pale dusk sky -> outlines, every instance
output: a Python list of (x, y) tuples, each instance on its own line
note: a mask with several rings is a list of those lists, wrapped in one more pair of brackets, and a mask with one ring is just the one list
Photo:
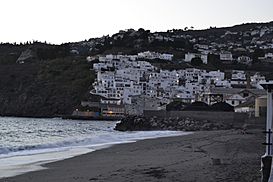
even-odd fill
[(111, 35), (121, 30), (132, 28), (136, 29), (141, 28), (148, 29), (152, 31), (164, 31), (175, 28), (181, 29), (192, 26), (196, 29), (203, 29), (212, 26), (220, 27), (253, 22), (266, 22), (273, 21), (273, 0), (0, 0), (0, 14), (1, 18), (0, 25), (0, 42), (24, 42), (33, 40), (46, 41), (52, 43), (58, 43), (78, 41), (95, 37), (100, 37), (104, 35)]

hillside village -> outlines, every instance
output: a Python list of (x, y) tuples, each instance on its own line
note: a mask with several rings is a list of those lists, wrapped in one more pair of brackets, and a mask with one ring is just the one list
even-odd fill
[[(111, 36), (107, 35), (99, 38), (93, 38), (84, 41), (54, 45), (36, 41), (18, 44), (0, 43), (0, 63), (4, 78), (0, 83), (7, 88), (0, 93), (0, 98), (3, 104), (0, 108), (0, 115), (13, 115), (24, 116), (26, 112), (36, 116), (50, 116), (69, 115), (74, 109), (74, 115), (83, 115), (91, 116), (99, 114), (103, 116), (123, 116), (129, 114), (140, 115), (146, 110), (168, 110), (172, 103), (180, 102), (183, 106), (189, 104), (197, 102), (203, 102), (209, 105), (223, 101), (234, 107), (236, 112), (244, 112), (260, 114), (255, 107), (256, 99), (262, 99), (265, 93), (260, 84), (266, 81), (273, 80), (273, 22), (267, 23), (251, 23), (222, 28), (211, 27), (205, 30), (194, 30), (194, 28), (173, 29), (165, 32), (152, 32), (141, 28), (137, 30), (131, 29), (119, 31)], [(14, 109), (14, 104), (19, 102), (15, 98), (22, 98)], [(37, 104), (35, 111), (30, 106)], [(74, 97), (68, 97), (72, 92)], [(55, 110), (51, 108), (53, 102)]]
[[(98, 95), (102, 97), (100, 103), (102, 115), (107, 116), (142, 115), (145, 110), (166, 110), (166, 106), (171, 103), (177, 101), (184, 103), (185, 105), (197, 102), (203, 102), (209, 105), (221, 102), (225, 102), (234, 107), (236, 112), (242, 112), (260, 116), (262, 111), (255, 110), (255, 100), (264, 98), (266, 93), (260, 84), (270, 81), (266, 76), (257, 71), (248, 72), (245, 68), (250, 67), (258, 63), (267, 65), (273, 63), (273, 23), (265, 26), (261, 25), (246, 29), (237, 30), (236, 26), (227, 30), (220, 30), (212, 28), (206, 32), (216, 32), (207, 36), (201, 36), (203, 31), (183, 30), (172, 30), (167, 32), (150, 34), (149, 31), (141, 30), (136, 31), (132, 29), (125, 31), (121, 31), (111, 37), (103, 37), (104, 42), (108, 39), (112, 45), (117, 40), (129, 39), (125, 36), (134, 37), (141, 32), (145, 32), (146, 36), (144, 36), (150, 44), (161, 42), (173, 44), (181, 41), (190, 46), (169, 51), (159, 52), (148, 50), (131, 55), (123, 54), (107, 54), (103, 56), (90, 56), (86, 59), (93, 64), (93, 68), (96, 73), (97, 77), (90, 92), (93, 95)], [(213, 70), (209, 69), (196, 68), (196, 66), (211, 64), (215, 59), (217, 63), (224, 65), (237, 65), (236, 68), (245, 65), (244, 69), (231, 69), (228, 74), (225, 69), (217, 69)], [(179, 68), (168, 70), (161, 67), (157, 67), (157, 62), (164, 65), (173, 62), (191, 65), (193, 67)], [(82, 102), (86, 106), (99, 106), (91, 102)], [(184, 52), (184, 56), (179, 57), (176, 51)], [(138, 42), (145, 42), (145, 40), (138, 39)], [(134, 47), (141, 47), (139, 43)], [(106, 46), (102, 42), (101, 46)]]
[[(120, 52), (124, 54), (129, 54), (147, 51), (148, 50), (154, 52), (168, 52), (174, 55), (174, 60), (182, 60), (186, 62), (191, 62), (191, 59), (195, 57), (200, 57), (205, 65), (209, 63), (209, 54), (216, 56), (219, 61), (227, 64), (236, 63), (248, 65), (258, 61), (267, 62), (271, 62), (272, 60), (273, 45), (272, 41), (273, 37), (273, 23), (271, 22), (266, 24), (245, 24), (227, 28), (212, 28), (205, 30), (190, 30), (186, 26), (184, 30), (170, 30), (166, 32), (158, 32), (152, 33), (148, 30), (141, 29), (137, 30), (129, 29), (125, 31), (121, 31), (113, 36), (105, 36), (101, 38), (91, 39), (85, 42), (80, 42), (73, 45), (79, 53), (84, 47), (88, 48), (91, 54), (116, 54)], [(122, 50), (127, 46), (129, 49)], [(163, 46), (165, 50), (160, 50)], [(78, 49), (79, 45), (82, 49)]]
[[(266, 78), (258, 73), (258, 72), (251, 76), (246, 74), (244, 70), (232, 70), (231, 79), (227, 79), (224, 72), (218, 71), (209, 71), (193, 68), (189, 68), (170, 71), (157, 68), (147, 61), (139, 61), (139, 59), (160, 59), (166, 61), (170, 61), (174, 55), (156, 53), (147, 51), (134, 55), (108, 55), (99, 57), (99, 62), (93, 64), (93, 68), (97, 74), (97, 78), (93, 84), (93, 89), (90, 94), (102, 96), (101, 102), (110, 105), (103, 110), (104, 116), (125, 115), (123, 114), (136, 115), (142, 115), (144, 110), (166, 110), (166, 105), (175, 100), (178, 100), (184, 103), (192, 103), (197, 101), (201, 101), (210, 105), (220, 101), (213, 97), (221, 95), (221, 102), (226, 102), (232, 106), (237, 107), (237, 111), (242, 112), (253, 112), (251, 108), (240, 110), (240, 105), (249, 101), (256, 97), (263, 96), (265, 92), (259, 84), (266, 82)], [(87, 57), (88, 61), (96, 60), (95, 58)], [(83, 103), (92, 107), (92, 102)]]

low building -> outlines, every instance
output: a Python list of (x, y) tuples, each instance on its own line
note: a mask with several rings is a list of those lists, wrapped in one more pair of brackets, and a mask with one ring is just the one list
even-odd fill
[(250, 116), (254, 114), (255, 110), (255, 97), (251, 97), (249, 98), (244, 102), (236, 106), (235, 107), (235, 112), (244, 113), (249, 113), (250, 115)]
[(245, 98), (238, 94), (235, 94), (230, 96), (225, 99), (225, 102), (231, 105), (231, 106), (235, 106), (234, 107), (239, 105), (245, 102), (246, 100)]
[(98, 108), (95, 110), (101, 111), (99, 112), (93, 112), (88, 110), (84, 111), (75, 110), (73, 113), (73, 116), (79, 116), (98, 117), (98, 116), (114, 118), (122, 118), (125, 114), (125, 107), (121, 100), (122, 99), (118, 99), (100, 98), (100, 101), (96, 102), (86, 101), (82, 101), (81, 104), (83, 107)]
[(265, 56), (266, 59), (273, 59), (273, 53), (266, 53)]
[(231, 86), (234, 87), (245, 87), (247, 83), (247, 80), (245, 72), (240, 70), (234, 70), (232, 71), (231, 82)]
[(163, 54), (155, 52), (145, 51), (147, 52), (144, 52), (138, 53), (138, 58), (147, 59), (153, 60), (154, 59), (159, 59), (171, 61), (173, 58), (173, 54), (171, 54), (163, 53)]
[(140, 95), (138, 96), (132, 96), (131, 99), (132, 99), (131, 104), (126, 105), (126, 114), (131, 115), (143, 115), (144, 110), (165, 110), (166, 108), (162, 106), (166, 106), (170, 101), (169, 99), (161, 99), (153, 97), (149, 97), (144, 95)]
[(225, 62), (226, 61), (232, 61), (233, 60), (232, 53), (230, 52), (224, 51), (220, 53), (220, 60)]
[(250, 57), (246, 56), (241, 56), (237, 58), (237, 62), (241, 64), (246, 64), (247, 65), (251, 64), (252, 60)]
[(216, 88), (211, 88), (202, 94), (202, 100), (209, 104), (209, 105), (213, 104), (217, 102), (226, 102), (233, 106), (236, 106), (243, 103), (247, 100), (252, 97), (257, 98), (266, 94), (266, 91), (262, 89), (250, 89), (232, 88), (228, 88), (214, 87)]
[(255, 117), (264, 117), (266, 116), (267, 106), (267, 95), (262, 95), (264, 96), (261, 96), (257, 98), (256, 97), (255, 104)]
[(107, 104), (106, 105), (102, 105), (101, 108), (101, 113), (103, 117), (115, 117), (119, 118), (124, 117), (125, 113), (125, 109), (124, 105), (123, 105)]

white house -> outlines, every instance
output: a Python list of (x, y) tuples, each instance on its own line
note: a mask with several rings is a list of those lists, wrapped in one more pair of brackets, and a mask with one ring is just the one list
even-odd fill
[(184, 78), (188, 81), (194, 82), (198, 82), (198, 76), (202, 74), (200, 73), (204, 73), (207, 71), (203, 70), (202, 70), (194, 68), (186, 68), (184, 71)]
[(220, 60), (223, 61), (232, 61), (233, 60), (232, 53), (230, 52), (224, 51), (220, 53)]
[(246, 75), (244, 71), (238, 70), (233, 70), (232, 73), (231, 81), (231, 85), (235, 86), (238, 85), (246, 85), (247, 83)]
[(231, 82), (227, 80), (216, 80), (215, 83), (216, 88), (217, 87), (230, 88), (231, 88)]
[(225, 74), (225, 73), (220, 71), (219, 69), (218, 71), (214, 71), (206, 72), (201, 73), (198, 77), (198, 81), (200, 84), (204, 84), (209, 85), (214, 84), (218, 81), (220, 81), (224, 80)]
[(273, 53), (266, 53), (265, 56), (265, 58), (269, 59), (273, 59)]
[(233, 106), (236, 106), (245, 102), (246, 100), (245, 98), (238, 94), (233, 94), (235, 95), (232, 95), (227, 98), (226, 98), (225, 102)]
[(237, 62), (243, 64), (249, 65), (252, 61), (252, 59), (250, 57), (246, 56), (241, 56), (237, 58)]
[(149, 59), (159, 59), (171, 61), (173, 59), (173, 55), (172, 54), (168, 54), (164, 53), (164, 54), (153, 52), (148, 51), (144, 52), (138, 53), (138, 58)]
[(206, 50), (209, 49), (209, 45), (203, 44), (195, 44), (194, 47), (195, 48), (202, 50)]

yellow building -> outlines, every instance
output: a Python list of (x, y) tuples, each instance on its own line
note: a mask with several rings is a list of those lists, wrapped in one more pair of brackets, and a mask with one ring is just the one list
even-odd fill
[(266, 116), (267, 104), (267, 96), (266, 95), (256, 98), (255, 103), (255, 117), (264, 117)]

